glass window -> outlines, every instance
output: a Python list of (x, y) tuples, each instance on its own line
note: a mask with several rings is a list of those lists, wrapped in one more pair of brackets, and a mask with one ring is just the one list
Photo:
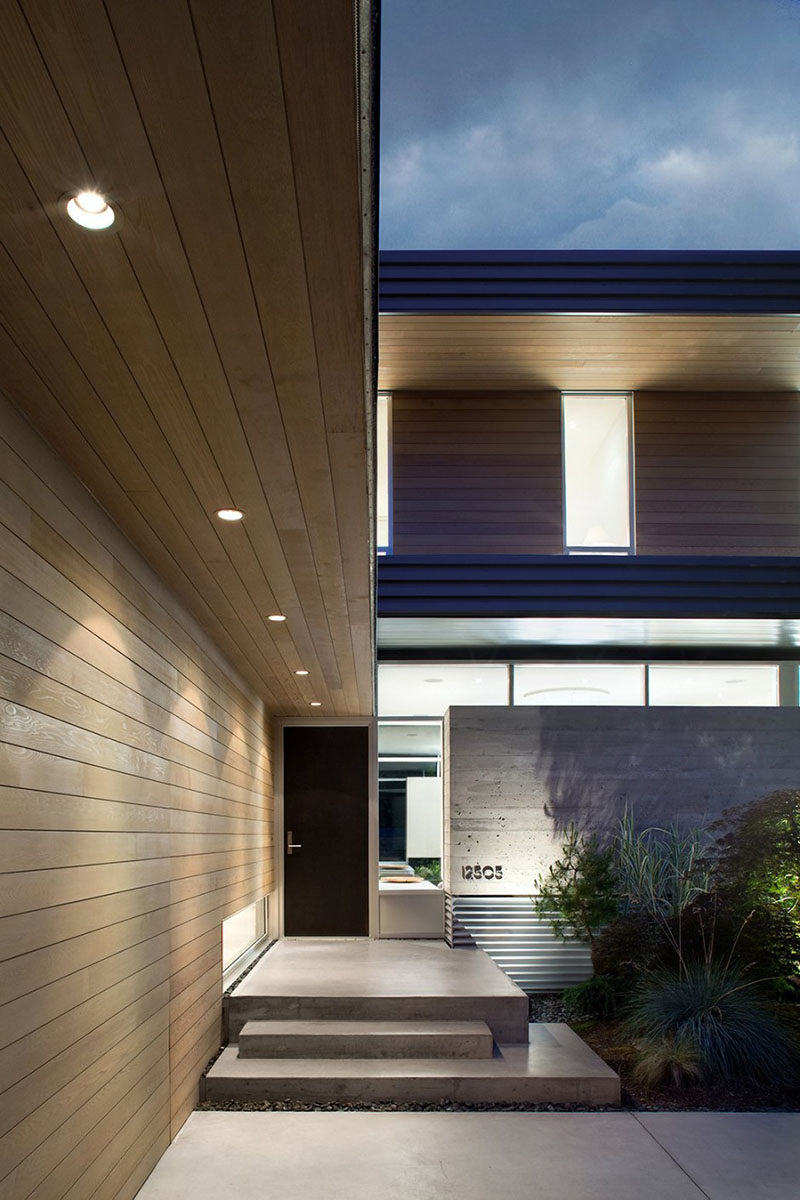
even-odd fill
[(645, 681), (644, 666), (639, 664), (527, 664), (514, 666), (513, 705), (619, 705), (640, 706), (645, 704)]
[(564, 393), (562, 399), (565, 530), (565, 547), (568, 553), (626, 553), (632, 550), (631, 521), (630, 398), (628, 394), (598, 394)]
[(473, 664), (428, 663), (424, 664), (378, 664), (378, 716), (443, 716), (450, 705), (508, 705), (508, 669), (506, 664)]
[(751, 706), (774, 706), (778, 704), (778, 667), (774, 664), (717, 664), (695, 663), (691, 664), (654, 664), (649, 667), (649, 701), (651, 705), (724, 706), (746, 707)]
[(377, 404), (376, 437), (376, 540), (378, 554), (391, 553), (391, 467), (390, 444), (390, 395), (383, 393), (378, 395)]
[(442, 728), (440, 720), (425, 722), (378, 722), (379, 792), (379, 854), (382, 874), (391, 875), (400, 864), (424, 863), (430, 867), (440, 862), (442, 845)]
[(265, 932), (265, 900), (261, 899), (234, 914), (222, 922), (222, 938), (223, 972), (227, 969), (238, 957)]

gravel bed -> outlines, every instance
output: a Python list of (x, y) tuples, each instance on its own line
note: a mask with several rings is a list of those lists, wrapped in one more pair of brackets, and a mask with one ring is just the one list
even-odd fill
[(281, 1101), (249, 1101), (245, 1100), (203, 1101), (198, 1104), (198, 1111), (244, 1111), (257, 1112), (272, 1111), (295, 1112), (459, 1112), (616, 1112), (623, 1111), (620, 1107), (608, 1105), (592, 1107), (578, 1104), (527, 1103), (485, 1104), (464, 1104), (443, 1100), (437, 1103), (422, 1103), (409, 1101), (362, 1103), (312, 1103), (286, 1099)]
[(536, 993), (529, 995), (529, 1019), (533, 1022), (556, 1023), (569, 1023), (561, 992), (552, 993)]

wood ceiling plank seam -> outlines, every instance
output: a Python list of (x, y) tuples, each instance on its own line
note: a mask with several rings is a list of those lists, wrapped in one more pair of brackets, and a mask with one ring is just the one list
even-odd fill
[[(332, 190), (330, 185), (343, 160), (340, 146), (335, 163), (329, 160), (331, 140), (321, 130), (322, 123), (330, 120), (331, 106), (328, 102), (315, 108), (316, 122), (303, 119), (303, 105), (310, 90), (308, 74), (303, 71), (309, 48), (308, 38), (301, 34), (296, 9), (273, 2), (278, 50), (290, 136), (290, 151), (294, 176), (309, 299), (314, 315), (316, 290), (310, 272), (310, 261), (325, 263), (329, 247), (335, 247), (336, 241), (328, 221), (320, 240), (329, 244), (309, 256), (316, 218), (322, 213), (327, 215)], [(370, 661), (368, 680), (357, 658), (352, 634), (353, 620), (344, 570), (345, 550), (342, 542), (343, 516), (334, 490), (333, 500), (341, 569), (336, 584), (342, 589), (350, 644), (346, 670), (354, 683), (347, 690), (350, 711), (371, 711), (373, 690)], [(361, 271), (361, 216), (359, 203), (358, 146), (358, 117), (355, 90), (356, 70), (353, 62), (350, 114), (352, 129), (353, 174), (356, 239), (350, 261), (356, 264), (356, 313), (363, 302)], [(332, 481), (334, 473), (329, 430), (343, 414), (326, 406), (326, 375), (320, 359), (320, 319), (315, 317), (313, 327), (314, 342), (326, 428), (326, 440)], [(344, 21), (336, 21), (341, 15), (327, 5), (319, 11), (315, 29), (317, 44), (328, 50), (343, 34)], [(345, 429), (357, 428), (364, 423), (364, 369), (363, 348), (350, 372), (351, 385), (362, 398), (359, 414), (345, 421)], [(323, 284), (316, 304), (324, 311), (335, 307), (337, 318), (343, 305), (328, 304), (322, 293), (329, 291), (331, 302), (346, 275), (340, 261), (335, 269), (336, 285), (330, 290)], [(313, 194), (321, 170), (325, 177), (325, 194), (314, 206), (306, 198)], [(342, 481), (340, 495), (350, 502), (352, 489), (352, 477)], [(290, 100), (287, 86), (286, 57), (294, 59), (288, 77), (296, 91)], [(362, 506), (368, 510), (365, 472)], [(364, 529), (363, 547), (368, 555), (369, 533)], [(351, 29), (350, 50), (355, 54), (356, 36)], [(360, 323), (356, 320), (360, 338), (363, 333), (363, 311)], [(324, 67), (324, 54), (316, 66)], [(310, 137), (314, 142), (313, 147), (305, 143)], [(316, 72), (312, 83), (317, 84), (319, 76)], [(305, 158), (304, 179), (300, 175)], [(352, 7), (346, 6), (352, 21)], [(336, 231), (341, 235), (341, 220)], [(300, 114), (293, 122), (293, 112)]]
[[(20, 421), (15, 433), (17, 441), (27, 432), (20, 445), (26, 451), (26, 460), (22, 459), (0, 432), (0, 440), (7, 448), (4, 469), (7, 481), (20, 473), (24, 475), (26, 490), (40, 497), (39, 514), (44, 520), (44, 507), (48, 512), (49, 522), (58, 521), (61, 535), (66, 536), (76, 552), (98, 571), (98, 562), (108, 565), (104, 575), (109, 585), (124, 595), (130, 607), (141, 614), (145, 622), (158, 629), (163, 638), (156, 649), (173, 663), (182, 676), (208, 698), (208, 702), (227, 712), (219, 703), (221, 697), (227, 702), (232, 688), (238, 692), (241, 709), (227, 718), (236, 722), (241, 720), (251, 702), (231, 675), (231, 668), (226, 673), (195, 661), (198, 643), (153, 594), (96, 536), (92, 527), (84, 521), (78, 509), (85, 511), (88, 497), (82, 485), (77, 495), (78, 504), (67, 504), (64, 494), (57, 496), (41, 473), (46, 468), (32, 430)], [(97, 513), (88, 513), (87, 518), (96, 524)], [(171, 646), (180, 651), (181, 657), (177, 662)], [(152, 572), (150, 583), (162, 584)]]
[[(219, 344), (213, 332), (213, 322), (209, 314), (203, 298), (203, 290), (195, 275), (195, 281), (201, 301), (205, 310), (207, 319), (210, 327), (224, 368), (224, 356), (219, 348)], [(190, 268), (193, 271), (191, 264), (192, 260), (191, 254), (180, 231), (180, 220), (173, 207), (173, 213), (178, 229), (179, 235), (182, 239), (186, 255), (189, 262)], [(294, 603), (293, 607), (296, 620), (302, 620), (302, 606)], [(169, 187), (167, 181), (163, 179), (163, 173), (162, 175), (163, 185), (166, 193), (169, 194)], [(153, 153), (157, 164), (158, 162), (158, 152), (153, 145)], [(134, 94), (136, 93), (136, 86), (134, 81), (131, 77), (131, 84)], [(125, 52), (120, 46), (120, 52), (125, 60)], [(235, 403), (236, 403), (234, 390), (232, 387), (231, 392)], [(129, 72), (130, 78), (130, 63), (126, 63), (126, 68)], [(146, 118), (142, 114), (142, 118), (146, 127)], [(265, 360), (269, 366), (265, 350)], [(266, 496), (264, 494), (264, 502), (267, 503)], [(114, 30), (119, 36), (119, 29)], [(312, 640), (309, 632), (309, 643)], [(262, 336), (260, 330), (258, 336)], [(300, 658), (299, 652), (296, 658)], [(307, 658), (308, 654), (302, 656)], [(281, 604), (281, 609), (285, 606)], [(152, 145), (152, 137), (150, 140)], [(262, 349), (263, 347), (263, 339), (262, 341)], [(239, 417), (240, 422), (242, 417)], [(228, 375), (229, 383), (230, 379)]]
[[(53, 431), (58, 429), (57, 443), (64, 454), (66, 446), (69, 450), (67, 459), (82, 476), (94, 495), (117, 496), (117, 508), (127, 511), (126, 528), (134, 546), (148, 548), (143, 552), (156, 571), (180, 595), (186, 593), (181, 584), (185, 577), (185, 571), (168, 548), (161, 542), (159, 535), (133, 501), (134, 492), (127, 492), (122, 488), (102, 457), (74, 424), (46, 383), (21, 349), (17, 347), (0, 320), (0, 328), (18, 355), (17, 365), (25, 365), (28, 376), (24, 389), (27, 398), (30, 394), (30, 383), (35, 381), (34, 396), (30, 401), (34, 413), (47, 418), (47, 426)], [(248, 656), (244, 654), (227, 630), (223, 629), (223, 650), (257, 694), (264, 694), (264, 680), (254, 669)], [(203, 612), (204, 596), (197, 590), (193, 616), (206, 628), (215, 627), (218, 619), (213, 609)], [(74, 429), (81, 442), (71, 450), (70, 432)], [(4, 368), (8, 371), (7, 357)]]
[[(274, 346), (280, 350), (286, 338), (269, 336), (266, 328), (265, 297), (281, 293), (279, 308), (282, 315), (287, 311), (286, 290), (280, 286), (281, 270), (273, 287), (273, 276), (280, 263), (273, 259), (262, 273), (270, 276), (270, 288), (259, 288), (256, 276), (263, 245), (263, 221), (257, 201), (265, 202), (272, 225), (276, 220), (277, 194), (269, 192), (268, 186), (271, 174), (281, 175), (280, 150), (274, 143), (287, 141), (285, 121), (274, 120), (275, 128), (264, 129), (264, 117), (260, 119), (257, 98), (262, 80), (248, 80), (248, 71), (252, 72), (252, 55), (237, 56), (236, 52), (244, 36), (243, 30), (234, 30), (217, 5), (193, 5), (193, 18), (210, 102), (253, 296), (259, 316), (265, 351), (272, 365)], [(244, 129), (239, 114), (241, 110), (237, 88), (246, 89), (250, 98), (251, 121), (247, 127), (249, 140), (258, 132), (259, 144), (269, 148), (269, 170), (261, 180), (258, 170), (244, 170), (245, 148), (240, 147), (239, 134)], [(269, 21), (265, 20), (258, 28), (265, 34), (260, 56), (267, 64), (259, 62), (260, 73), (269, 74), (273, 71), (275, 45), (268, 38)], [(327, 623), (322, 594), (316, 573), (310, 539), (306, 538), (309, 564), (314, 572), (313, 600), (319, 597), (318, 615)], [(253, 412), (242, 417), (253, 460), (257, 465), (262, 458), (255, 450)], [(283, 405), (278, 406), (288, 450), (296, 476), (300, 474), (290, 446)], [(284, 247), (291, 235), (284, 211), (282, 233)], [(257, 31), (248, 28), (247, 47), (256, 41)], [(337, 669), (332, 663), (326, 667), (326, 677), (330, 680)], [(308, 608), (310, 579), (306, 578), (304, 585)], [(265, 187), (259, 196), (253, 176)], [(252, 232), (258, 210), (258, 235)], [(216, 56), (222, 46), (221, 65)], [(273, 380), (278, 388), (273, 365)]]

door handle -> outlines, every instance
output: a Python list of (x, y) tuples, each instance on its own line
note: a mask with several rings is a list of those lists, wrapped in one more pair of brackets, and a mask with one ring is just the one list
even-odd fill
[(300, 849), (302, 848), (302, 844), (292, 842), (292, 831), (287, 831), (287, 853), (290, 857), (294, 850)]

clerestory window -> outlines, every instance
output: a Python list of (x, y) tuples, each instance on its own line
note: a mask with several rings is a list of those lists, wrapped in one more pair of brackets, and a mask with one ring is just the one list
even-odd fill
[(632, 439), (632, 409), (630, 393), (564, 392), (562, 398), (563, 484), (564, 508), (564, 549), (567, 554), (634, 554)]

